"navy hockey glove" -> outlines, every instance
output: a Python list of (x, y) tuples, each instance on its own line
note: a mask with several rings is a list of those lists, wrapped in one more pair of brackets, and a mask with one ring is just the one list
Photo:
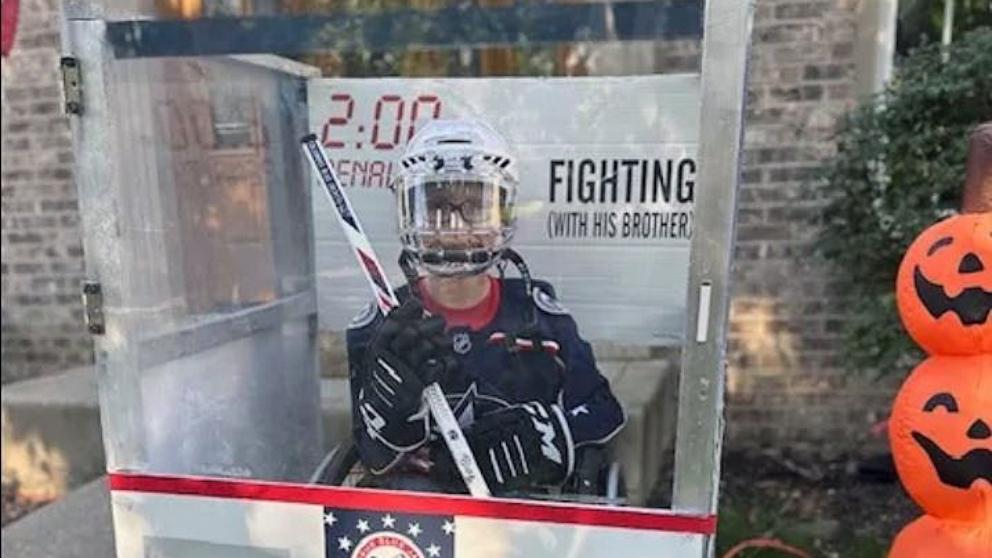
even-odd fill
[(453, 372), (457, 365), (444, 334), (445, 322), (441, 317), (424, 318), (421, 303), (412, 298), (388, 314), (369, 346), (359, 400), (359, 411), (365, 426), (372, 438), (378, 439), (395, 451), (408, 451), (422, 444), (428, 433), (428, 409), (421, 399), (425, 386)]
[[(563, 412), (557, 405), (547, 405), (537, 402), (530, 402), (499, 410), (477, 419), (466, 434), (471, 449), (490, 488), (497, 493), (502, 493), (530, 489), (535, 487), (559, 485), (567, 479), (574, 467), (574, 448), (570, 431)], [(433, 477), (444, 482), (458, 475), (456, 467), (444, 446), (436, 445), (432, 447)]]

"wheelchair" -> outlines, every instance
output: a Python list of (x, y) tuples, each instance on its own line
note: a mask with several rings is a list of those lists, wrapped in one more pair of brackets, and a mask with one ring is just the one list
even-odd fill
[[(627, 503), (622, 469), (619, 462), (612, 460), (612, 452), (609, 446), (585, 446), (576, 449), (576, 463), (573, 473), (562, 486), (552, 491), (507, 495), (528, 499), (621, 507)], [(368, 482), (374, 476), (362, 466), (356, 445), (351, 441), (346, 441), (333, 448), (323, 459), (310, 479), (310, 483), (327, 486), (364, 487), (370, 486)]]

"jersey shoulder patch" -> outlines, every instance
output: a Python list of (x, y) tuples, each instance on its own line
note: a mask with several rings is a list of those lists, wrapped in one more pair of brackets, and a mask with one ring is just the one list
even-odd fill
[(368, 325), (374, 321), (379, 312), (375, 303), (369, 302), (361, 311), (352, 318), (347, 327), (349, 329), (359, 329)]
[(539, 309), (549, 314), (556, 315), (568, 315), (569, 311), (554, 297), (541, 288), (539, 287), (534, 289), (533, 296), (534, 302)]

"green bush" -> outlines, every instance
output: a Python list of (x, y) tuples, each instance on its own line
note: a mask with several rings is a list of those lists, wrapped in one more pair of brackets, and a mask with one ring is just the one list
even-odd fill
[(818, 249), (832, 264), (852, 315), (847, 329), (848, 360), (859, 369), (885, 373), (902, 370), (919, 355), (900, 324), (895, 305), (894, 280), (899, 262), (908, 245), (924, 228), (959, 209), (963, 186), (968, 136), (977, 123), (992, 120), (992, 29), (981, 28), (964, 35), (949, 48), (945, 62), (940, 44), (915, 50), (902, 63), (888, 89), (849, 113), (838, 132), (836, 153), (827, 163), (820, 177), (832, 200), (824, 213)]

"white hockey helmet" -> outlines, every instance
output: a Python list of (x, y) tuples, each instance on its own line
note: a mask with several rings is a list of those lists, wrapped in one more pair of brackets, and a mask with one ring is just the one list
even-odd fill
[(518, 182), (515, 161), (508, 142), (488, 124), (477, 120), (433, 120), (412, 138), (400, 160), (400, 170), (393, 184), (397, 199), (399, 234), (404, 250), (412, 257), (417, 265), (436, 275), (455, 276), (481, 273), (494, 264), (512, 237), (515, 227), (514, 205)]

